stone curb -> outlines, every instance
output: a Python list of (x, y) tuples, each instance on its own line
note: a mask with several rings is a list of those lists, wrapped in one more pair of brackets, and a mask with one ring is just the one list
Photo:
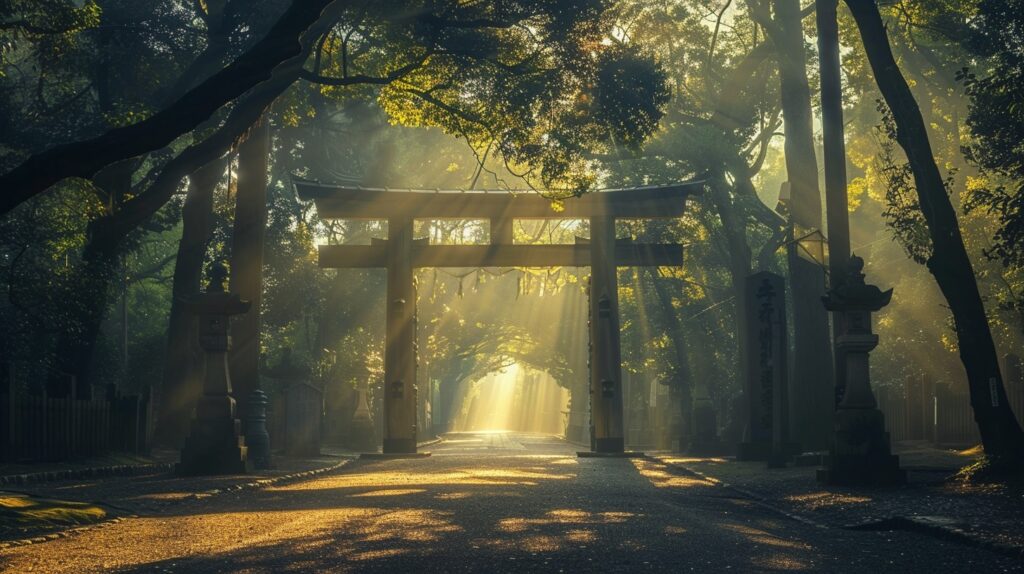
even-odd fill
[(434, 445), (440, 443), (444, 441), (444, 437), (439, 437), (423, 442), (417, 443), (417, 449)]
[(14, 485), (24, 485), (63, 480), (115, 476), (132, 476), (149, 472), (165, 472), (174, 470), (174, 462), (127, 465), (115, 465), (109, 466), (59, 470), (0, 476), (0, 487)]
[[(186, 501), (205, 499), (225, 493), (247, 490), (254, 490), (288, 481), (314, 477), (343, 467), (355, 459), (345, 458), (337, 463), (326, 467), (304, 471), (232, 485), (227, 487), (196, 492), (176, 501), (165, 501), (162, 506), (166, 507)], [(97, 529), (105, 528), (129, 519), (138, 518), (138, 514), (129, 514), (84, 526), (76, 527), (29, 538), (0, 542), (0, 551), (15, 547), (41, 543), (63, 538)], [(175, 466), (171, 463), (170, 470)]]
[(768, 499), (744, 488), (736, 486), (686, 466), (676, 463), (670, 463), (666, 462), (661, 458), (656, 456), (651, 458), (671, 467), (682, 471), (691, 475), (733, 491), (753, 501), (762, 506), (796, 521), (821, 529), (826, 529), (830, 527), (825, 524), (785, 510), (775, 505)]
[(730, 489), (751, 499), (761, 505), (794, 520), (823, 529), (836, 528), (851, 530), (864, 530), (868, 531), (897, 530), (911, 531), (957, 542), (972, 547), (980, 548), (1012, 558), (1024, 558), (1024, 548), (1001, 543), (981, 538), (953, 525), (941, 524), (924, 517), (909, 517), (897, 516), (881, 520), (858, 524), (841, 526), (831, 526), (783, 509), (773, 504), (770, 500), (751, 491), (725, 482), (684, 465), (664, 463), (670, 466)]
[(938, 523), (926, 516), (895, 516), (890, 518), (858, 524), (842, 526), (843, 529), (867, 531), (896, 530), (911, 531), (960, 543), (969, 546), (983, 549), (1012, 558), (1024, 558), (1024, 548), (997, 542), (976, 536), (952, 524), (944, 524)]

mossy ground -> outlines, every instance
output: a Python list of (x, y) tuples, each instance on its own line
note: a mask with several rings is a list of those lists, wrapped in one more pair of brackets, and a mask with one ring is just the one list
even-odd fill
[(108, 518), (108, 512), (95, 504), (34, 497), (26, 494), (9, 492), (0, 492), (0, 535), (9, 535), (17, 533), (89, 524)]

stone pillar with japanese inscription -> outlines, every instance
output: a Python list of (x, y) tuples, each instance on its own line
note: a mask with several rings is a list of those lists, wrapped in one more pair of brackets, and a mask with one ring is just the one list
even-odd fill
[(798, 449), (788, 440), (788, 350), (785, 299), (785, 284), (783, 278), (770, 272), (760, 272), (748, 277), (745, 288), (747, 315), (747, 332), (741, 335), (747, 337), (748, 354), (746, 367), (744, 396), (745, 424), (743, 440), (737, 447), (737, 458), (741, 460), (757, 460), (778, 463)]
[(818, 482), (834, 485), (877, 485), (900, 484), (906, 482), (906, 472), (899, 467), (899, 458), (891, 453), (889, 433), (885, 429), (884, 415), (878, 408), (870, 383), (869, 354), (878, 344), (878, 336), (873, 333), (871, 315), (888, 305), (892, 296), (892, 290), (882, 292), (878, 287), (865, 283), (864, 260), (854, 255), (848, 262), (846, 280), (838, 283), (823, 299), (826, 308), (835, 313), (839, 322), (836, 346), (845, 356), (845, 392), (835, 414), (831, 446), (824, 468), (818, 471)]

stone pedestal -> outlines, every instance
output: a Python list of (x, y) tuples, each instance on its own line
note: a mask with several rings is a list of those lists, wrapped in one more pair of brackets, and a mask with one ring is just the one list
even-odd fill
[(853, 256), (848, 264), (848, 275), (823, 298), (826, 308), (836, 314), (839, 335), (836, 345), (845, 358), (845, 392), (835, 414), (831, 447), (823, 469), (818, 470), (818, 482), (834, 485), (880, 485), (903, 484), (906, 479), (906, 472), (899, 468), (898, 457), (891, 454), (889, 434), (885, 430), (884, 415), (879, 409), (870, 385), (869, 354), (878, 344), (878, 336), (872, 333), (871, 314), (886, 306), (891, 300), (892, 290), (883, 293), (876, 286), (864, 284), (863, 259)]
[(251, 470), (251, 464), (247, 456), (247, 449), (242, 435), (240, 422), (236, 417), (236, 407), (234, 399), (227, 397), (204, 397), (197, 404), (197, 416), (191, 423), (190, 434), (181, 453), (181, 461), (178, 466), (178, 474), (189, 475), (246, 474)]
[(824, 462), (825, 467), (817, 472), (818, 482), (834, 485), (879, 485), (902, 484), (906, 479), (906, 472), (899, 468), (899, 457), (891, 454), (889, 433), (885, 431), (884, 414), (877, 409), (840, 409), (835, 413), (833, 443)]
[(231, 474), (248, 472), (251, 468), (240, 422), (236, 416), (236, 404), (231, 395), (232, 391), (226, 353), (230, 347), (229, 317), (247, 312), (251, 303), (241, 300), (238, 295), (224, 292), (224, 280), (227, 273), (222, 265), (216, 264), (211, 271), (211, 280), (206, 292), (195, 297), (187, 303), (188, 308), (199, 317), (200, 331), (200, 343), (206, 354), (204, 393), (197, 404), (196, 417), (192, 422), (189, 436), (182, 450), (178, 473), (188, 475)]

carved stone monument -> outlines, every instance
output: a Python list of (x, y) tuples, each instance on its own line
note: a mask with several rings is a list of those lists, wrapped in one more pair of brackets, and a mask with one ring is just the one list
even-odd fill
[(181, 453), (181, 461), (178, 466), (178, 472), (187, 475), (230, 474), (249, 472), (251, 465), (247, 457), (247, 449), (236, 412), (227, 360), (227, 352), (230, 347), (229, 322), (231, 316), (248, 312), (250, 302), (241, 300), (237, 294), (225, 292), (224, 284), (228, 272), (219, 262), (212, 267), (207, 291), (192, 298), (187, 304), (189, 310), (199, 317), (199, 342), (206, 355), (203, 394), (196, 407), (196, 417), (191, 424), (190, 434)]
[(293, 361), (291, 348), (283, 348), (281, 362), (276, 366), (266, 371), (268, 375), (284, 384), (283, 441), (285, 453), (292, 456), (314, 456), (320, 453), (324, 399), (323, 391), (310, 383), (311, 371), (308, 367)]
[(323, 413), (323, 394), (320, 389), (305, 381), (294, 382), (286, 391), (285, 453), (294, 456), (315, 456), (320, 454), (322, 417)]
[(747, 365), (745, 397), (746, 423), (743, 442), (738, 445), (736, 457), (740, 460), (758, 460), (780, 465), (787, 456), (794, 454), (799, 449), (788, 440), (788, 372), (787, 365), (788, 351), (785, 300), (785, 287), (783, 278), (770, 272), (760, 272), (749, 277), (746, 284), (747, 322)]
[(872, 332), (871, 315), (889, 304), (893, 290), (882, 292), (878, 287), (864, 283), (864, 260), (854, 255), (850, 260), (846, 278), (823, 297), (825, 307), (836, 314), (836, 319), (839, 323), (837, 347), (845, 356), (845, 392), (835, 414), (832, 443), (824, 468), (819, 470), (817, 475), (819, 482), (836, 485), (877, 485), (900, 484), (906, 482), (906, 472), (899, 467), (899, 457), (891, 454), (889, 433), (885, 431), (884, 415), (879, 409), (870, 385), (869, 354), (878, 344), (878, 336)]

